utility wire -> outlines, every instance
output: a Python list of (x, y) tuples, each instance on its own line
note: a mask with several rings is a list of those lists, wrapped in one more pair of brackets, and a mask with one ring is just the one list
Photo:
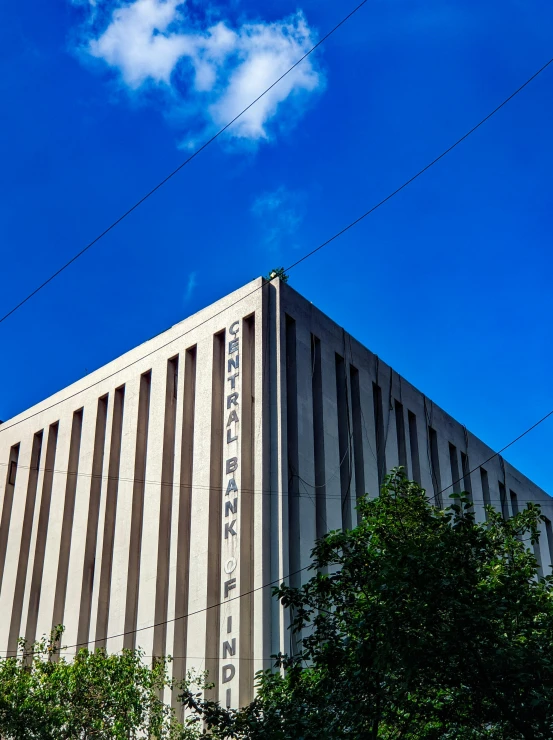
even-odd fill
[(348, 231), (412, 183), (454, 149), (477, 130), (516, 96), (544, 71), (548, 67), (553, 63), (553, 57), (536, 72), (508, 97), (478, 123), (448, 148), (382, 200), (328, 240), (306, 254), (286, 269), (290, 270), (295, 267), (338, 238)]
[[(191, 328), (183, 332), (172, 339), (146, 353), (124, 366), (88, 385), (48, 406), (44, 407), (37, 411), (9, 424), (4, 424), (0, 425), (0, 433), (1, 433), (19, 424), (69, 400), (115, 376), (152, 355), (165, 348), (226, 312), (231, 308), (255, 293), (267, 283), (261, 284), (248, 293), (195, 325)], [(155, 336), (154, 338), (147, 341), (155, 341)], [(80, 381), (75, 381), (74, 385)]]
[(226, 131), (238, 120), (307, 58), (368, 2), (368, 0), (363, 0), (284, 73), (237, 115), (195, 151), (167, 176), (82, 249), (60, 268), (29, 294), (0, 319), (0, 324), (4, 321), (65, 270), (139, 207)]
[[(65, 475), (105, 481), (116, 481), (120, 483), (142, 483), (146, 485), (158, 486), (163, 489), (179, 490), (184, 489), (191, 491), (205, 491), (216, 490), (221, 492), (226, 491), (226, 486), (176, 483), (169, 484), (159, 480), (144, 479), (135, 477), (131, 477), (74, 472), (52, 468), (37, 468), (30, 466), (18, 465), (16, 470), (34, 470), (38, 473), (51, 473), (55, 475)], [(312, 495), (307, 491), (303, 492), (299, 491), (288, 492), (272, 489), (248, 489), (240, 488), (239, 495), (256, 495), (277, 496), (281, 498), (297, 497), (306, 498), (314, 502)], [(514, 443), (514, 442), (493, 455), (460, 478), (449, 485), (442, 493), (466, 478)], [(326, 500), (342, 500), (342, 494), (327, 494), (322, 497)], [(310, 486), (301, 476), (292, 473), (290, 480), (296, 478), (306, 486)], [(536, 501), (535, 497), (528, 498), (517, 496), (517, 501)], [(540, 506), (553, 506), (553, 497), (551, 502), (540, 503)], [(474, 503), (484, 503), (485, 499), (473, 498)], [(10, 463), (0, 462), (0, 466), (8, 467)], [(545, 420), (546, 417), (539, 422), (535, 426)], [(320, 486), (311, 486), (313, 488), (320, 488)], [(435, 499), (435, 495), (428, 498)]]
[[(310, 564), (302, 568), (237, 596), (229, 598), (225, 600), (180, 616), (165, 620), (146, 626), (108, 636), (99, 640), (97, 638), (94, 642), (107, 642), (108, 640), (120, 638), (124, 636), (151, 629), (156, 627), (186, 619), (192, 616), (223, 606), (264, 589), (279, 584), (312, 567)], [(87, 642), (77, 643), (72, 645), (64, 646), (65, 649), (78, 648), (89, 644), (88, 640)]]
[[(159, 486), (170, 489), (207, 490), (216, 490), (225, 491), (227, 487), (210, 485), (179, 483), (168, 483), (161, 480), (154, 480), (145, 478), (111, 475), (98, 474), (58, 469), (17, 464), (16, 470), (33, 470), (39, 473), (51, 473), (55, 475), (65, 475), (78, 478), (81, 477), (93, 480), (125, 482)], [(241, 488), (240, 493), (256, 494), (261, 495), (297, 496), (299, 493), (285, 493), (278, 490), (270, 489), (247, 489)], [(290, 477), (291, 481), (296, 478), (306, 485), (312, 488), (319, 488), (322, 486), (313, 486), (296, 473), (292, 473)], [(0, 462), (0, 466), (7, 467), (12, 463)], [(340, 496), (335, 496), (329, 495), (328, 497), (342, 498)], [(336, 477), (338, 470), (334, 472), (333, 477)]]
[[(181, 656), (174, 656), (170, 654), (164, 655), (157, 655), (145, 654), (141, 657), (148, 658), (166, 658), (172, 661), (177, 660), (195, 660), (208, 661), (222, 660), (221, 656), (195, 656), (191, 655)], [(224, 659), (230, 662), (237, 661), (262, 661), (275, 659), (276, 655), (256, 657), (239, 656), (235, 655)], [(66, 645), (60, 650), (56, 650), (54, 654), (58, 656), (68, 655), (74, 657), (75, 653), (66, 649)], [(16, 652), (13, 650), (2, 650), (1, 653), (6, 655), (0, 655), (0, 659), (3, 657), (17, 657), (15, 654), (11, 655), (6, 654)], [(23, 650), (21, 653), (22, 657), (37, 654), (37, 651), (27, 651)], [(118, 651), (109, 655), (121, 654)]]
[[(486, 122), (524, 89), (548, 67), (553, 63), (552, 58), (483, 119), (437, 157), (382, 200), (338, 232), (317, 247), (306, 254), (287, 268), (286, 272), (290, 271), (307, 259), (337, 239), (359, 223), (387, 202), (437, 163)], [(144, 355), (104, 377), (66, 397), (10, 424), (4, 424), (0, 426), (0, 433), (18, 424), (70, 399), (116, 375), (202, 326), (213, 319), (226, 312), (231, 308), (255, 293), (267, 283), (263, 283), (248, 293), (193, 327)]]
[[(167, 624), (191, 617), (218, 607), (227, 605), (231, 602), (252, 594), (256, 592), (283, 582), (302, 572), (313, 568), (312, 563), (302, 568), (242, 594), (180, 616), (165, 620), (146, 626), (107, 636), (103, 638), (95, 640), (95, 642), (107, 642), (108, 640), (120, 638), (130, 634), (134, 634)], [(532, 431), (553, 414), (553, 410), (538, 421), (497, 452), (471, 470), (469, 474), (475, 472), (480, 466), (485, 464), (521, 439)], [(64, 646), (65, 650), (86, 646), (91, 643), (85, 642)], [(449, 485), (429, 500), (431, 500), (448, 490)]]
[[(82, 476), (90, 479), (115, 480), (119, 482), (140, 483), (159, 486), (163, 488), (198, 490), (226, 490), (224, 486), (220, 486), (175, 483), (167, 484), (160, 480), (143, 479), (134, 477), (114, 476), (99, 474), (76, 472), (51, 468), (45, 468), (21, 465), (17, 465), (17, 469), (35, 470), (39, 472), (73, 476), (77, 477)], [(553, 409), (512, 441), (447, 486), (439, 492), (428, 498), (432, 500), (444, 493), (457, 484), (462, 482), (473, 473), (509, 448), (544, 422), (553, 415)], [(282, 497), (306, 497), (313, 501), (311, 495), (306, 491), (304, 495), (300, 491), (289, 493), (271, 489), (240, 489), (240, 494), (267, 495), (276, 495)], [(291, 478), (298, 478), (302, 483), (315, 489), (321, 487), (312, 485), (303, 479), (300, 475), (293, 473)], [(334, 478), (344, 462), (346, 454), (339, 465), (326, 485)], [(341, 499), (342, 495), (326, 494), (324, 499)], [(535, 501), (535, 498), (525, 498), (517, 497), (519, 501)], [(0, 462), (0, 466), (8, 467), (9, 463)], [(472, 499), (476, 502), (483, 502), (485, 499)]]
[[(521, 434), (498, 451), (493, 454), (470, 471), (464, 476), (462, 476), (444, 489), (430, 497), (430, 500), (434, 500), (457, 483), (462, 482), (465, 477), (469, 476), (481, 467), (486, 464), (509, 448), (532, 431), (546, 420), (553, 415), (553, 409)], [(527, 499), (531, 501), (535, 499)]]

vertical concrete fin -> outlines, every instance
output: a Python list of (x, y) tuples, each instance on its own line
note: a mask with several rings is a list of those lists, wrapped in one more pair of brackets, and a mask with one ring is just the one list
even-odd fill
[(403, 469), (407, 477), (409, 475), (407, 457), (407, 445), (406, 440), (404, 408), (402, 403), (396, 399), (394, 403), (396, 426), (396, 431), (398, 452), (399, 464)]
[[(487, 506), (491, 505), (489, 482), (488, 473), (484, 468), (480, 467), (480, 475), (482, 492), (483, 500), (483, 505)], [(487, 518), (487, 511), (486, 513), (486, 520)]]
[(19, 556), (17, 570), (8, 642), (8, 657), (17, 654), (18, 640), (21, 635), (21, 620), (30, 548), (32, 528), (35, 508), (39, 469), (43, 437), (43, 430), (34, 434), (31, 456), (31, 460), (27, 490)]
[(343, 530), (351, 528), (351, 496), (352, 476), (353, 472), (351, 463), (352, 459), (352, 453), (350, 421), (348, 405), (348, 384), (346, 362), (342, 356), (336, 353), (335, 358), (336, 390), (338, 417), (338, 434), (340, 469), (339, 475), (340, 479), (342, 520), (342, 526)]
[(298, 418), (296, 340), (296, 321), (286, 314), (285, 338), (286, 356), (286, 408), (287, 430), (288, 482), (288, 524), (290, 583), (294, 588), (300, 584), (300, 530), (299, 481)]
[(0, 522), (0, 591), (2, 586), (6, 555), (13, 503), (14, 493), (16, 481), (20, 444), (11, 446), (6, 475), (6, 480), (5, 491), (2, 509), (2, 516)]
[(125, 386), (117, 387), (114, 394), (113, 417), (111, 434), (104, 524), (102, 540), (102, 551), (98, 598), (98, 610), (95, 634), (95, 647), (104, 647), (108, 629), (113, 553), (113, 546), (118, 492), (124, 404)]
[(81, 408), (73, 413), (70, 442), (63, 515), (57, 573), (52, 622), (52, 627), (63, 624), (67, 589), (67, 581), (75, 505), (75, 498), (77, 485), (83, 421), (83, 409)]
[(188, 612), (189, 594), (192, 493), (196, 389), (197, 350), (195, 346), (186, 351), (184, 373), (182, 433), (178, 520), (178, 545), (176, 565), (175, 618), (173, 653), (176, 657), (173, 662), (173, 678), (180, 680), (186, 676), (187, 665), (186, 661), (188, 620), (180, 618)]
[(326, 480), (325, 457), (324, 426), (323, 393), (321, 358), (321, 343), (319, 338), (312, 334), (311, 341), (312, 391), (313, 417), (314, 457), (316, 520), (316, 537), (321, 538), (327, 531), (326, 504)]
[(459, 460), (457, 447), (451, 443), (449, 443), (449, 452), (450, 468), (452, 480), (453, 492), (456, 493), (461, 493), (461, 483), (459, 469)]
[(162, 460), (160, 505), (157, 562), (156, 597), (154, 623), (153, 656), (162, 656), (166, 654), (167, 619), (168, 609), (169, 575), (170, 545), (171, 539), (171, 523), (175, 458), (176, 415), (179, 360), (178, 356), (168, 359), (167, 366)]
[(376, 436), (377, 467), (378, 469), (378, 484), (381, 486), (387, 471), (385, 448), (386, 444), (384, 426), (383, 404), (382, 397), (382, 387), (373, 381), (373, 405)]
[(255, 314), (242, 320), (242, 338), (241, 349), (242, 375), (241, 434), (241, 485), (242, 495), (240, 503), (240, 596), (240, 634), (239, 641), (241, 662), (239, 676), (239, 706), (246, 706), (253, 698), (254, 666), (253, 658), (254, 598), (252, 592), (254, 585), (254, 506), (256, 501), (254, 467), (254, 415), (256, 390), (255, 385)]
[(419, 450), (417, 423), (416, 415), (412, 411), (408, 411), (408, 419), (409, 439), (411, 454), (411, 478), (421, 486), (421, 476)]
[(500, 481), (498, 482), (500, 497), (500, 502), (502, 515), (505, 520), (509, 519), (508, 501), (507, 503), (506, 489), (504, 484)]
[(98, 399), (96, 416), (92, 463), (88, 512), (83, 563), (82, 581), (77, 636), (78, 647), (84, 647), (88, 645), (90, 638), (90, 625), (94, 576), (95, 554), (96, 550), (100, 504), (108, 407), (108, 394)]
[(129, 649), (134, 649), (136, 645), (136, 635), (138, 603), (138, 598), (140, 574), (140, 558), (142, 546), (142, 537), (147, 453), (151, 388), (151, 369), (140, 376), (136, 440), (135, 445), (135, 457), (129, 545), (128, 575), (126, 596), (123, 647)]
[(442, 484), (439, 457), (438, 438), (436, 430), (432, 427), (428, 426), (429, 451), (434, 495), (433, 503), (441, 508), (443, 507)]
[(28, 613), (25, 635), (26, 641), (30, 643), (35, 642), (40, 602), (42, 579), (50, 510), (59, 427), (59, 422), (50, 425), (47, 442), (41, 501), (40, 506), (30, 591)]
[(361, 400), (359, 373), (356, 367), (350, 364), (350, 378), (351, 396), (353, 453), (354, 459), (355, 481), (355, 487), (356, 501), (364, 497), (366, 493), (365, 471), (365, 467), (363, 443), (363, 424)]
[[(287, 449), (287, 416), (286, 325), (285, 314), (282, 310), (280, 284), (269, 283), (267, 288), (268, 300), (268, 325), (267, 338), (268, 370), (267, 393), (268, 408), (269, 466), (269, 489), (276, 494), (269, 497), (270, 510), (268, 518), (268, 534), (270, 573), (270, 581), (280, 580), (291, 570), (289, 564), (288, 502), (289, 484), (289, 468), (287, 455), (282, 452)], [(269, 604), (271, 619), (271, 643), (269, 655), (286, 650), (285, 641), (288, 637), (288, 614), (276, 599), (270, 599)]]
[(225, 357), (225, 330), (214, 335), (213, 340), (213, 357), (211, 411), (210, 478), (208, 529), (208, 556), (206, 634), (205, 652), (206, 658), (205, 664), (210, 680), (215, 683), (215, 688), (207, 693), (210, 699), (219, 700), (219, 665), (218, 650), (213, 644), (213, 637), (220, 635), (220, 606), (221, 572), (221, 541), (223, 461), (223, 436), (224, 420), (223, 413)]
[(469, 494), (469, 498), (472, 502), (473, 499), (471, 478), (470, 471), (470, 464), (468, 454), (461, 452), (461, 464), (463, 480), (463, 489)]

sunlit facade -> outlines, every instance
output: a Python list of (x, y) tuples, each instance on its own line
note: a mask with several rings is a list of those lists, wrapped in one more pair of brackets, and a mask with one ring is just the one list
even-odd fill
[[(489, 461), (491, 450), (288, 285), (259, 278), (0, 426), (0, 650), (14, 655), (20, 635), (32, 641), (58, 624), (65, 624), (64, 644), (70, 654), (79, 646), (106, 646), (110, 652), (140, 645), (148, 657), (171, 653), (175, 677), (183, 676), (188, 668), (207, 669), (216, 684), (214, 695), (228, 705), (244, 704), (252, 697), (254, 672), (271, 664), (270, 655), (292, 649), (285, 611), (272, 599), (270, 586), (291, 575), (292, 584), (305, 582), (313, 541), (329, 529), (355, 525), (357, 498), (368, 492), (374, 495), (385, 472), (400, 463), (440, 503), (454, 490), (469, 490), (481, 520), (485, 501), (493, 504), (507, 517), (530, 501), (540, 503), (549, 518), (552, 499), (499, 456)], [(550, 521), (546, 521), (537, 555), (543, 570), (550, 565), (553, 537)]]

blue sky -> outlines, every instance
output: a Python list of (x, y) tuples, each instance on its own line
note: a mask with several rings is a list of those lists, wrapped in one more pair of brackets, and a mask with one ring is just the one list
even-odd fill
[[(106, 238), (0, 327), (0, 417), (5, 420), (276, 265), (290, 264), (362, 213), (447, 147), (553, 56), (553, 4), (545, 0), (373, 1), (330, 39), (299, 71), (225, 137), (207, 150)], [(183, 160), (189, 151), (339, 20), (354, 3), (233, 0), (226, 4), (153, 0), (76, 2), (3, 3), (0, 13), (1, 94), (0, 183), (1, 315), (13, 306)], [(553, 224), (553, 71), (552, 67), (456, 151), (355, 229), (291, 272), (291, 284), (491, 446), (501, 447), (551, 409)], [(506, 458), (552, 493), (553, 418), (507, 452)]]

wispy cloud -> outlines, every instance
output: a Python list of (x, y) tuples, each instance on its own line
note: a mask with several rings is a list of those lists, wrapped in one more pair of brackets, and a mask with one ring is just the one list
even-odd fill
[(186, 288), (184, 295), (184, 301), (188, 303), (191, 299), (197, 285), (197, 272), (193, 270), (189, 275)]
[(266, 248), (275, 254), (279, 253), (284, 242), (293, 248), (297, 247), (297, 232), (303, 220), (304, 204), (304, 197), (302, 193), (288, 190), (283, 185), (275, 190), (260, 194), (254, 201), (251, 207), (251, 212), (259, 224), (261, 230), (263, 243)]
[[(186, 141), (190, 144), (230, 121), (300, 58), (314, 44), (314, 34), (301, 11), (279, 21), (236, 24), (227, 19), (201, 26), (181, 0), (134, 0), (122, 4), (115, 1), (90, 8), (90, 20), (83, 28), (82, 51), (87, 55), (101, 60), (115, 70), (122, 84), (136, 95), (156, 89), (171, 115), (182, 117), (187, 128)], [(313, 93), (324, 86), (324, 78), (311, 57), (304, 61), (239, 119), (228, 132), (231, 137), (257, 142), (274, 136), (274, 124), (277, 114), (294, 118), (304, 109)], [(208, 19), (216, 13), (222, 18), (223, 8), (210, 8)]]

